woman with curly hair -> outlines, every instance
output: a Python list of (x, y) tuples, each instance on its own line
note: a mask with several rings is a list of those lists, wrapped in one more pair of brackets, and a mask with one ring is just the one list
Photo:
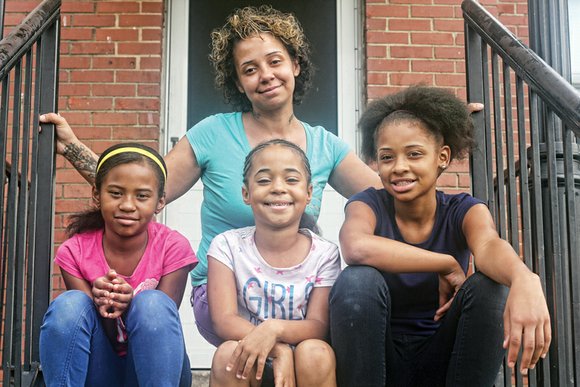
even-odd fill
[[(360, 119), (365, 157), (376, 161), (383, 188), (370, 188), (351, 197), (346, 207), (346, 218), (340, 232), (340, 242), (344, 260), (350, 265), (340, 274), (330, 294), (330, 325), (332, 345), (336, 353), (338, 385), (346, 386), (493, 386), (506, 348), (508, 365), (513, 368), (521, 345), (522, 355), (519, 365), (523, 374), (548, 352), (551, 334), (549, 313), (538, 276), (530, 271), (507, 242), (499, 238), (487, 205), (467, 194), (446, 194), (436, 189), (437, 179), (453, 160), (467, 156), (473, 144), (472, 124), (465, 105), (449, 92), (437, 88), (416, 86), (372, 102)], [(478, 271), (466, 279), (469, 259), (472, 254)]]
[[(241, 169), (247, 154), (258, 144), (276, 138), (288, 140), (304, 150), (312, 167), (313, 194), (305, 213), (314, 219), (318, 218), (324, 186), (328, 183), (342, 195), (348, 197), (370, 186), (381, 186), (378, 177), (342, 140), (320, 126), (312, 126), (295, 117), (293, 105), (299, 103), (309, 87), (313, 70), (307, 40), (297, 19), (291, 14), (281, 12), (267, 6), (236, 9), (227, 19), (225, 25), (212, 32), (212, 49), (210, 58), (215, 70), (215, 82), (223, 91), (225, 99), (234, 106), (236, 112), (211, 115), (193, 126), (165, 158), (168, 171), (167, 192), (166, 197), (169, 202), (183, 195), (201, 178), (203, 185), (203, 201), (201, 210), (202, 240), (198, 250), (199, 263), (191, 273), (193, 288), (192, 303), (199, 332), (212, 344), (217, 345), (222, 342), (212, 329), (206, 297), (207, 267), (207, 250), (213, 238), (224, 231), (254, 225), (254, 219), (250, 207), (244, 203), (240, 194), (243, 185)], [(57, 151), (62, 154), (90, 181), (94, 180), (94, 169), (96, 157), (92, 151), (79, 141), (63, 118), (52, 113), (41, 116), (41, 121), (56, 123), (58, 139)]]

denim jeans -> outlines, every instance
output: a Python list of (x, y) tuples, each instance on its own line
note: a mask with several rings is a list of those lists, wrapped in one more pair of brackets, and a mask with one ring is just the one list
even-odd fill
[(187, 386), (191, 386), (191, 372), (188, 358), (186, 353), (182, 329), (176, 304), (163, 292), (156, 290), (149, 290), (139, 293), (133, 298), (124, 318), (126, 328), (128, 335), (128, 352), (126, 356), (119, 356), (115, 351), (104, 330), (100, 316), (91, 298), (81, 291), (71, 290), (62, 294), (51, 303), (45, 315), (40, 335), (40, 354), (43, 376), (47, 386)]
[(503, 336), (503, 314), (508, 289), (480, 273), (476, 273), (469, 277), (458, 292), (436, 332), (430, 336), (392, 334), (390, 323), (391, 298), (388, 287), (381, 272), (369, 266), (349, 266), (342, 272), (331, 290), (330, 299), (330, 320), (331, 342), (336, 355), (338, 385), (342, 387), (376, 386), (492, 386), (499, 370), (504, 353), (502, 346)]

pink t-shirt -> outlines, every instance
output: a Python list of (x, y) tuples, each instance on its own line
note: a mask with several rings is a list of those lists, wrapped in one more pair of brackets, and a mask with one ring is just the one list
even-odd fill
[[(131, 276), (124, 276), (119, 274), (134, 290), (134, 295), (144, 290), (156, 289), (161, 277), (184, 267), (190, 270), (196, 265), (197, 259), (187, 239), (178, 232), (170, 229), (164, 225), (156, 222), (150, 222), (148, 226), (148, 242), (145, 252)], [(91, 284), (98, 278), (104, 276), (110, 269), (105, 257), (102, 245), (103, 229), (74, 235), (60, 246), (56, 253), (55, 262), (64, 270), (73, 276), (86, 280)]]
[[(163, 276), (182, 268), (187, 267), (190, 271), (197, 263), (197, 259), (187, 239), (179, 233), (159, 223), (150, 222), (148, 226), (148, 242), (145, 252), (131, 276), (126, 276), (119, 274), (134, 289), (133, 296), (144, 290), (156, 289)], [(105, 257), (102, 245), (103, 229), (74, 235), (60, 246), (55, 257), (55, 262), (64, 270), (73, 276), (87, 280), (91, 285), (96, 279), (105, 275), (110, 269)], [(122, 356), (126, 355), (127, 345), (127, 335), (122, 318), (117, 318), (117, 342), (114, 347), (117, 353)]]

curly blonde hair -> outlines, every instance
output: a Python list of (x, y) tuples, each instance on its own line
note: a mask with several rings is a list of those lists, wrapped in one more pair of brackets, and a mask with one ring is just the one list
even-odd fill
[(299, 104), (311, 84), (311, 79), (314, 69), (310, 59), (310, 46), (298, 21), (293, 14), (281, 12), (267, 5), (263, 5), (257, 8), (250, 6), (235, 10), (226, 20), (225, 26), (213, 30), (211, 34), (211, 52), (209, 57), (215, 72), (215, 84), (218, 89), (222, 89), (225, 101), (244, 111), (252, 111), (252, 104), (245, 94), (240, 93), (236, 84), (237, 77), (233, 55), (234, 46), (238, 41), (264, 33), (269, 33), (283, 43), (292, 59), (297, 61), (300, 67), (300, 73), (296, 78), (296, 83), (293, 98), (294, 104)]

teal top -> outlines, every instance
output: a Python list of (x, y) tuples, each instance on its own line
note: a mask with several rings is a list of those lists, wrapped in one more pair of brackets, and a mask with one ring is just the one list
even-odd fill
[[(203, 201), (201, 207), (202, 238), (197, 253), (199, 263), (191, 273), (192, 286), (197, 286), (207, 282), (207, 251), (212, 240), (215, 236), (227, 230), (254, 225), (253, 215), (250, 207), (243, 202), (241, 191), (243, 183), (242, 171), (245, 158), (251, 149), (243, 127), (242, 112), (235, 112), (212, 115), (202, 120), (187, 131), (186, 136), (195, 154), (197, 162), (201, 169), (201, 179), (203, 183)], [(311, 165), (313, 190), (312, 200), (305, 211), (318, 220), (323, 190), (331, 174), (349, 152), (349, 146), (336, 136), (320, 126), (313, 127), (306, 123), (302, 122), (306, 135), (307, 150), (306, 154)]]

